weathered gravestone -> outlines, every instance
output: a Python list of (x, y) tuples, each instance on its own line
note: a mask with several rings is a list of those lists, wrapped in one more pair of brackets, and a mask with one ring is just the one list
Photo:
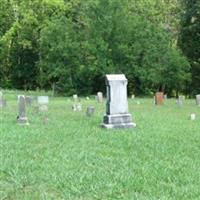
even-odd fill
[(98, 102), (101, 103), (103, 102), (103, 93), (102, 92), (98, 92), (97, 94), (97, 98), (96, 96)]
[(164, 97), (163, 92), (156, 92), (155, 97), (155, 104), (158, 105), (162, 105), (163, 103), (163, 101)]
[(6, 107), (6, 101), (3, 96), (3, 94), (0, 90), (0, 108), (2, 108)]
[(29, 125), (27, 116), (26, 115), (26, 104), (25, 97), (24, 95), (20, 95), (18, 101), (18, 110), (19, 108), (18, 113), (19, 111), (17, 118), (18, 123), (21, 125)]
[(131, 99), (135, 99), (135, 95), (132, 94), (131, 97)]
[(38, 102), (38, 107), (39, 105), (38, 110), (42, 112), (48, 111), (48, 109), (49, 97), (47, 96), (38, 96), (37, 100)]
[(106, 114), (104, 117), (102, 127), (107, 128), (131, 128), (136, 126), (136, 124), (132, 122), (132, 116), (128, 112), (127, 89), (127, 80), (124, 74), (120, 74), (116, 75), (110, 74), (112, 75), (106, 75), (107, 96)]
[(73, 111), (81, 111), (82, 109), (81, 103), (74, 103), (72, 107)]
[(200, 94), (196, 95), (196, 102), (197, 106), (200, 106)]
[(87, 107), (86, 115), (89, 117), (90, 117), (94, 114), (95, 108), (92, 106), (88, 106), (90, 107)]

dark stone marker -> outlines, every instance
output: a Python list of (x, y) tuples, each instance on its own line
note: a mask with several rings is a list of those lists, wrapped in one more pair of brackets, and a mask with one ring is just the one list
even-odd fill
[(86, 115), (89, 117), (90, 117), (94, 114), (95, 108), (92, 106), (88, 106), (90, 107), (87, 107)]
[(26, 104), (25, 97), (24, 95), (20, 95), (19, 98), (18, 104), (19, 110), (19, 115), (17, 116), (17, 120), (20, 125), (29, 125), (28, 120), (28, 118), (26, 116)]

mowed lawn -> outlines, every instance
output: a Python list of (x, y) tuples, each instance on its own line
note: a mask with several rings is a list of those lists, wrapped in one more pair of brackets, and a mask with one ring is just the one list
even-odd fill
[[(200, 108), (196, 106), (195, 100), (185, 100), (183, 107), (177, 107), (175, 99), (166, 100), (164, 106), (155, 106), (152, 99), (129, 99), (129, 109), (137, 125), (136, 129), (122, 130), (105, 130), (100, 127), (105, 111), (105, 103), (99, 104), (92, 97), (90, 101), (82, 98), (81, 102), (83, 107), (83, 112), (73, 112), (71, 107), (73, 103), (70, 98), (50, 98), (49, 113), (37, 113), (34, 107), (27, 109), (30, 126), (21, 126), (16, 123), (17, 109), (16, 93), (6, 92), (7, 107), (0, 112), (0, 200), (7, 200), (41, 200), (59, 200), (64, 199), (81, 200), (91, 200), (95, 199), (104, 200), (114, 199), (141, 200), (171, 200), (194, 200), (200, 199)], [(88, 105), (95, 105), (95, 114), (92, 118), (86, 117), (85, 112)], [(196, 113), (197, 117), (195, 121), (188, 120), (191, 113)], [(49, 117), (48, 124), (45, 117)], [(135, 102), (140, 101), (140, 106)]]

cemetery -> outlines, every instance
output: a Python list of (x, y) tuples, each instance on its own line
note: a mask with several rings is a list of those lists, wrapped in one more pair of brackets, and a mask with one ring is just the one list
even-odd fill
[(0, 0), (0, 200), (200, 200), (200, 33), (200, 0), (164, 0), (160, 1), (152, 0), (137, 1), (133, 0)]
[[(128, 110), (132, 118), (132, 123), (138, 123), (134, 128), (108, 129), (102, 128), (103, 117), (106, 113), (106, 98), (102, 104), (93, 98), (87, 99), (83, 97), (78, 97), (83, 110), (75, 113), (72, 108), (75, 99), (71, 97), (57, 97), (49, 96), (47, 101), (49, 93), (23, 92), (25, 94), (20, 96), (18, 102), (15, 97), (23, 91), (2, 91), (7, 101), (7, 106), (1, 109), (0, 113), (1, 129), (1, 175), (0, 179), (1, 189), (0, 197), (8, 196), (12, 199), (42, 199), (43, 194), (46, 198), (63, 199), (73, 199), (78, 196), (88, 199), (95, 199), (96, 194), (99, 198), (106, 199), (110, 196), (114, 199), (118, 198), (127, 199), (153, 196), (157, 198), (165, 196), (168, 200), (172, 193), (179, 199), (192, 198), (198, 195), (199, 187), (199, 152), (200, 110), (196, 104), (195, 99), (185, 99), (182, 107), (178, 106), (175, 99), (166, 99), (162, 105), (152, 104), (152, 98), (128, 98)], [(48, 101), (48, 110), (39, 112), (35, 108), (38, 104), (38, 96), (44, 96), (43, 102)], [(32, 105), (27, 105), (24, 111), (25, 98), (29, 94), (32, 98)], [(130, 189), (126, 192), (120, 190), (123, 188)], [(188, 186), (189, 192), (184, 192)], [(183, 189), (178, 185), (184, 185)], [(137, 191), (143, 191), (141, 195)]]

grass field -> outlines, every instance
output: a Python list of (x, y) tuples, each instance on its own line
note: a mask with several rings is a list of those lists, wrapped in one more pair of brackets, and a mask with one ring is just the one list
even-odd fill
[[(88, 100), (82, 99), (83, 112), (72, 112), (72, 101), (68, 98), (51, 98), (47, 115), (49, 119), (48, 124), (44, 123), (45, 114), (37, 113), (34, 108), (28, 108), (29, 126), (21, 126), (16, 123), (17, 107), (16, 92), (6, 91), (7, 107), (0, 112), (0, 200), (30, 200), (35, 199), (54, 200), (69, 199), (76, 200), (80, 199), (89, 200), (97, 199), (102, 200), (116, 199), (139, 200), (194, 200), (200, 199), (200, 109), (195, 104), (195, 100), (186, 100), (183, 107), (178, 107), (174, 99), (166, 100), (164, 106), (154, 106), (151, 99), (144, 99), (129, 100), (129, 109), (132, 114), (137, 125), (136, 129), (124, 130), (105, 130), (100, 127), (105, 109), (105, 105), (96, 103), (94, 99)], [(95, 116), (89, 118), (84, 115), (87, 105), (95, 105)], [(192, 113), (196, 113), (197, 117), (196, 121), (190, 121), (188, 116)], [(136, 105), (137, 100), (142, 104)]]

